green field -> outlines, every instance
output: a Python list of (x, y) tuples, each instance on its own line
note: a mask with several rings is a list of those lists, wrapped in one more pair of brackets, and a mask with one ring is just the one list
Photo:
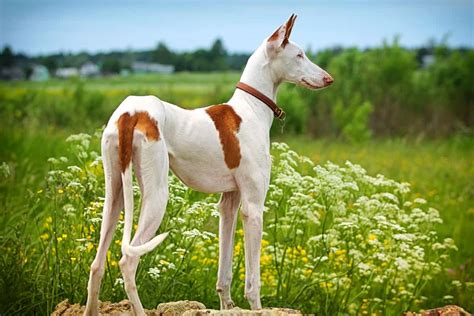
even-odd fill
[[(49, 314), (56, 303), (65, 298), (84, 304), (88, 271), (94, 253), (93, 246), (98, 237), (100, 210), (100, 197), (103, 191), (101, 170), (89, 165), (96, 157), (90, 152), (99, 150), (97, 138), (92, 137), (90, 146), (86, 148), (72, 146), (66, 139), (70, 134), (87, 133), (92, 134), (101, 128), (114, 108), (128, 94), (151, 94), (189, 108), (226, 101), (239, 74), (180, 74), (169, 76), (146, 76), (117, 77), (79, 81), (65, 81), (0, 83), (1, 144), (0, 161), (1, 245), (4, 250), (1, 256), (2, 283), (1, 314)], [(269, 265), (263, 274), (263, 305), (284, 305), (322, 314), (344, 313), (396, 315), (408, 308), (417, 310), (454, 302), (473, 312), (474, 279), (474, 139), (468, 135), (459, 134), (436, 140), (420, 137), (377, 138), (360, 142), (349, 142), (337, 137), (312, 137), (294, 134), (291, 118), (281, 134), (278, 121), (274, 123), (273, 140), (286, 143), (299, 154), (307, 156), (316, 164), (324, 165), (328, 160), (342, 166), (347, 161), (361, 165), (372, 176), (380, 174), (397, 181), (410, 183), (411, 192), (397, 197), (401, 200), (427, 199), (423, 211), (432, 207), (438, 210), (444, 224), (432, 225), (438, 239), (453, 238), (458, 250), (435, 256), (428, 241), (423, 246), (426, 252), (424, 260), (440, 261), (440, 269), (423, 272), (432, 279), (425, 279), (414, 267), (412, 273), (395, 274), (387, 280), (392, 287), (372, 285), (372, 278), (354, 273), (349, 251), (353, 241), (347, 236), (343, 240), (348, 248), (324, 247), (305, 244), (311, 236), (325, 233), (318, 224), (303, 229), (303, 235), (295, 234), (293, 238), (283, 238), (284, 230), (268, 231), (267, 242), (276, 243), (285, 251), (263, 252), (262, 265)], [(144, 258), (138, 274), (138, 282), (145, 307), (151, 307), (162, 300), (197, 299), (212, 307), (217, 307), (217, 296), (214, 292), (216, 265), (216, 240), (203, 238), (192, 242), (176, 237), (163, 246), (174, 244), (188, 250), (181, 266), (172, 260), (172, 250), (164, 250), (160, 258), (160, 248)], [(216, 232), (217, 220), (203, 211), (217, 198), (211, 195), (201, 206), (195, 204), (205, 196), (182, 190), (177, 183), (175, 196), (189, 200), (181, 206), (170, 201), (169, 214), (182, 214), (184, 206), (196, 206), (209, 223), (193, 222), (192, 216), (185, 215), (186, 227), (194, 225), (202, 231)], [(114, 244), (103, 283), (102, 299), (120, 300), (125, 297), (120, 285), (114, 283), (120, 276), (116, 261), (120, 258), (119, 244)], [(279, 208), (270, 203), (266, 219), (267, 227), (271, 227), (277, 213), (283, 219), (294, 216), (291, 222), (297, 227), (305, 227), (298, 215), (291, 215), (291, 205), (282, 203)], [(233, 294), (238, 305), (247, 306), (243, 298), (241, 251), (237, 248)], [(351, 284), (349, 291), (338, 283), (309, 272), (313, 267), (327, 274), (343, 272)], [(330, 225), (337, 225), (337, 213), (328, 216), (330, 207), (318, 213)], [(144, 267), (169, 266), (170, 261), (179, 269), (161, 268), (159, 278)], [(355, 202), (356, 193), (341, 197), (350, 211)], [(326, 266), (319, 260), (311, 266), (313, 258), (321, 258), (324, 254), (336, 264)], [(80, 191), (68, 191), (68, 183), (74, 180), (85, 188)], [(286, 87), (279, 94), (288, 103), (293, 89)], [(68, 162), (48, 161), (49, 157), (67, 156)], [(201, 252), (209, 254), (208, 262), (194, 257)], [(78, 239), (91, 239), (82, 250), (78, 245)], [(172, 217), (163, 226), (173, 229)], [(74, 173), (72, 165), (80, 166), (82, 172)], [(312, 173), (303, 166), (298, 166), (297, 171)], [(289, 199), (292, 195), (282, 187), (284, 197)], [(190, 276), (203, 276), (206, 280), (198, 281)], [(423, 228), (412, 228), (422, 237)], [(370, 250), (360, 250), (367, 256), (371, 256)], [(408, 211), (400, 204), (400, 214)], [(307, 190), (295, 184), (294, 190)], [(364, 289), (364, 284), (371, 284), (371, 290)], [(393, 223), (397, 223), (397, 215), (392, 214)], [(292, 253), (293, 261), (289, 261), (287, 253)], [(394, 241), (387, 234), (384, 241)], [(340, 309), (331, 309), (338, 304), (342, 304)], [(278, 169), (274, 169), (274, 176), (278, 178)], [(305, 209), (303, 201), (297, 207)], [(68, 209), (76, 210), (66, 215)], [(114, 239), (122, 239), (119, 233)], [(343, 257), (347, 251), (347, 263)], [(51, 174), (51, 170), (62, 171)]]

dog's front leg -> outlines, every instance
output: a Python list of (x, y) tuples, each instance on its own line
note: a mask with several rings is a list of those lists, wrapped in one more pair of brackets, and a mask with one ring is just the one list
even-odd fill
[(234, 237), (236, 225), (236, 217), (240, 201), (240, 194), (237, 190), (236, 192), (227, 192), (222, 194), (219, 204), (220, 213), (219, 234), (219, 263), (218, 278), (216, 286), (217, 291), (220, 297), (220, 306), (221, 310), (230, 309), (234, 307), (234, 304), (231, 298), (230, 289), (232, 278), (232, 264), (234, 241)]
[(249, 303), (252, 310), (261, 309), (260, 294), (260, 288), (261, 284), (260, 277), (260, 258), (261, 244), (263, 225), (263, 204), (259, 205), (243, 201), (242, 213), (242, 217), (244, 229), (245, 249), (246, 275), (245, 273), (245, 296)]

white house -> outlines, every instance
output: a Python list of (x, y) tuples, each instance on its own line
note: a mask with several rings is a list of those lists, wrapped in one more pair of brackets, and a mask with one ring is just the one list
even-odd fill
[(174, 66), (172, 65), (167, 65), (155, 63), (137, 62), (133, 62), (132, 64), (132, 68), (133, 72), (138, 73), (173, 73), (174, 71)]
[(49, 79), (50, 77), (48, 69), (43, 65), (34, 65), (32, 69), (32, 72), (29, 79), (33, 81), (44, 81)]
[(77, 68), (71, 67), (67, 67), (65, 68), (58, 68), (56, 71), (55, 75), (60, 78), (66, 78), (75, 77), (79, 76), (79, 71)]
[(81, 77), (92, 77), (100, 75), (100, 70), (98, 65), (92, 62), (89, 61), (80, 66), (79, 72)]

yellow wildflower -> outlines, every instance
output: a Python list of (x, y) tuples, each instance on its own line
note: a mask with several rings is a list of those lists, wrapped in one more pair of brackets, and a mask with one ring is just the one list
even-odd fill
[(47, 233), (45, 233), (40, 236), (40, 237), (42, 240), (46, 240), (49, 239), (49, 234)]
[(93, 244), (89, 242), (87, 245), (87, 251), (90, 252), (94, 247), (94, 245)]
[(234, 249), (234, 253), (235, 255), (239, 255), (241, 252), (242, 245), (239, 241), (235, 246)]
[(371, 233), (370, 235), (369, 233), (368, 240), (371, 241), (377, 240), (377, 236), (376, 235)]
[(63, 189), (59, 189), (57, 191), (59, 194), (63, 194), (64, 193)]
[(272, 256), (270, 255), (262, 255), (260, 259), (261, 265), (266, 265), (271, 264), (272, 260)]
[(333, 285), (333, 283), (331, 282), (320, 282), (320, 287), (324, 287), (331, 288)]

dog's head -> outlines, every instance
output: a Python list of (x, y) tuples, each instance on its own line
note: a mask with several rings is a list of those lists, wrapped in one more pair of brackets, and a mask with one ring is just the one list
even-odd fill
[(323, 88), (332, 84), (333, 78), (324, 70), (309, 60), (304, 51), (297, 45), (289, 40), (294, 23), (296, 19), (296, 15), (292, 14), (288, 21), (282, 25), (270, 36), (264, 42), (267, 59), (272, 72), (281, 82), (290, 82), (311, 89), (316, 89)]

